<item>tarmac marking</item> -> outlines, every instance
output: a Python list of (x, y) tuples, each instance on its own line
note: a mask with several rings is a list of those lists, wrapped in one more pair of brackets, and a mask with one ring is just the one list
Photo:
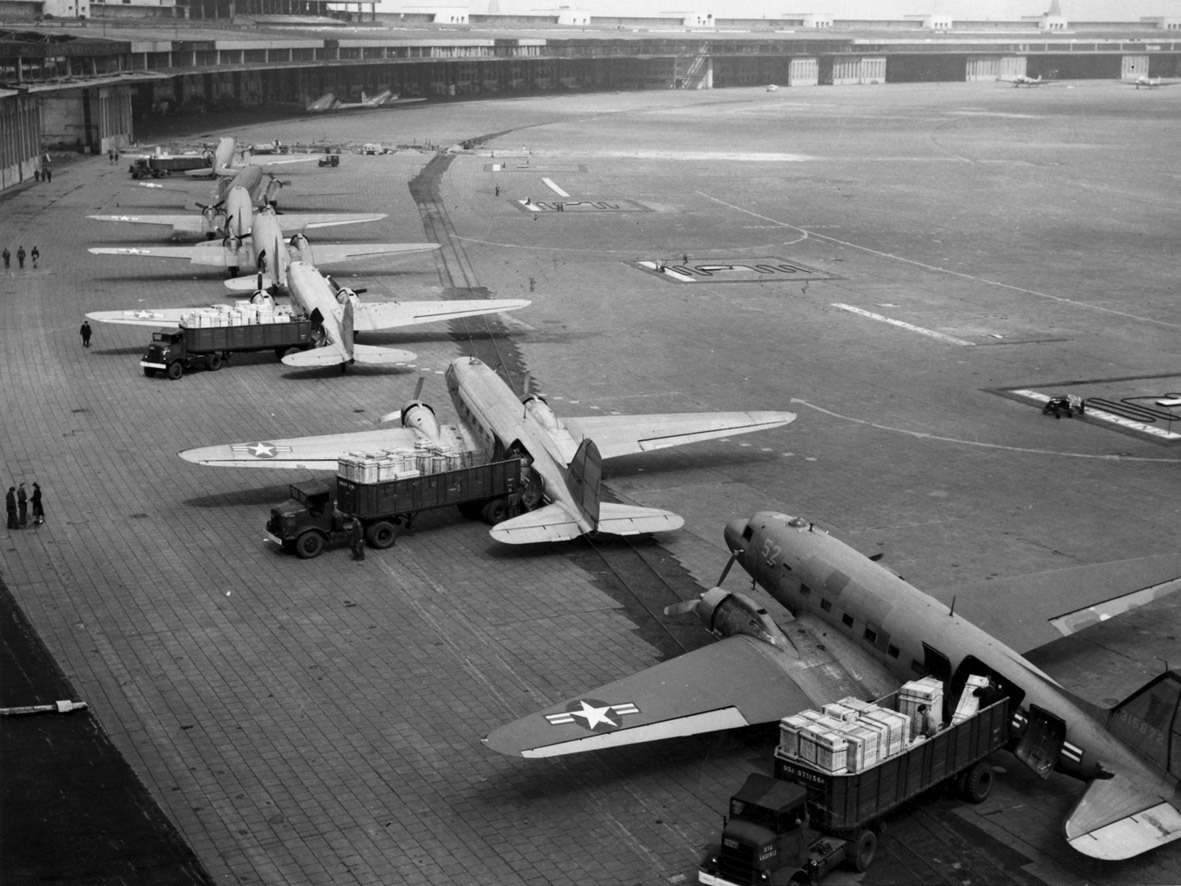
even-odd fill
[(903, 434), (915, 438), (995, 450), (1035, 455), (1045, 455), (1093, 460), (1120, 462), (1181, 463), (1181, 459), (1161, 458), (1121, 455), (1110, 455), (1079, 453), (1028, 447), (1022, 447), (949, 437), (918, 431), (895, 427), (849, 416), (821, 407), (799, 398), (791, 398), (790, 402), (804, 406), (831, 417), (889, 432)]
[(542, 182), (559, 196), (564, 198), (568, 198), (571, 195), (565, 191), (559, 186), (549, 177), (543, 177)]
[(949, 335), (891, 318), (849, 305), (841, 303), (832, 303), (833, 307), (865, 317), (939, 340), (949, 344), (960, 346), (974, 346), (973, 342), (959, 339)]
[[(1181, 434), (1115, 414), (1092, 406), (1088, 404), (1084, 414), (1085, 418), (1116, 425), (1122, 429), (1129, 430), (1167, 442), (1181, 441)], [(1025, 389), (1014, 389), (1007, 392), (1014, 396), (1033, 401), (1038, 404), (1043, 404), (1049, 401), (1050, 396), (1033, 390)]]
[(933, 272), (945, 274), (974, 282), (1081, 308), (1176, 330), (1181, 330), (1181, 323), (1174, 323), (1058, 296), (928, 264), (847, 241), (813, 232), (807, 229), (768, 217), (720, 199), (711, 195), (698, 191), (699, 195), (736, 211), (800, 232), (803, 238), (820, 240), (860, 251), (886, 259)]

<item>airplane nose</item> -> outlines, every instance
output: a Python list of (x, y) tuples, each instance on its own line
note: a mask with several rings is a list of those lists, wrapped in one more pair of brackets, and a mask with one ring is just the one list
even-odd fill
[(724, 531), (724, 538), (728, 548), (734, 553), (739, 552), (743, 550), (742, 536), (747, 527), (747, 520), (742, 518), (737, 518), (728, 522)]

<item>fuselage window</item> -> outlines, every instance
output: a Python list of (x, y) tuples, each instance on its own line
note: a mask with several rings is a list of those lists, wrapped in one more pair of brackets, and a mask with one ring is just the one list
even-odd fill
[(900, 655), (900, 650), (896, 645), (890, 644), (887, 650), (889, 656), (895, 659), (898, 659)]
[(831, 612), (832, 608), (832, 605), (830, 601), (826, 599), (822, 599), (821, 604), (821, 608), (826, 612)]
[(808, 585), (801, 583), (800, 588), (800, 593), (805, 596), (811, 594), (811, 589)]
[(875, 643), (877, 639), (877, 632), (872, 629), (867, 627), (864, 632), (864, 638), (871, 643)]
[(842, 615), (842, 623), (846, 626), (851, 628), (854, 624), (854, 617), (848, 614)]

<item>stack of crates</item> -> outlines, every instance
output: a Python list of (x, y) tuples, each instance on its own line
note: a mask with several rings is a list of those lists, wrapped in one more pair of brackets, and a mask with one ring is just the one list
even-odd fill
[(347, 453), (338, 460), (338, 476), (353, 482), (369, 484), (418, 476), (417, 460), (414, 450), (405, 449), (357, 453)]
[(943, 715), (943, 685), (941, 680), (930, 676), (908, 682), (902, 685), (899, 695), (899, 711), (908, 717), (910, 724), (910, 733), (916, 735), (922, 734), (924, 729), (923, 714), (920, 709), (924, 707), (929, 711), (932, 723), (941, 724)]
[(186, 328), (216, 328), (221, 327), (285, 323), (293, 321), (293, 315), (290, 305), (276, 305), (270, 300), (256, 304), (248, 300), (239, 300), (235, 306), (219, 305), (196, 309), (183, 315), (179, 325)]
[(829, 774), (857, 773), (872, 767), (888, 757), (903, 752), (910, 742), (910, 724), (907, 715), (851, 697), (824, 706), (823, 712), (808, 710), (782, 719), (780, 723), (780, 740), (776, 753), (781, 758), (805, 763)]

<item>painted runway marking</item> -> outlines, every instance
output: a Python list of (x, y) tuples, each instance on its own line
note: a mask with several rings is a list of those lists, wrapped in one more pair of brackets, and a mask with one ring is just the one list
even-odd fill
[(541, 213), (548, 212), (651, 212), (649, 208), (632, 200), (618, 199), (598, 200), (594, 201), (538, 200), (527, 198), (514, 201), (524, 211)]
[[(1181, 434), (1116, 414), (1094, 406), (1088, 400), (1084, 418), (1115, 425), (1122, 429), (1133, 431), (1139, 434), (1143, 434), (1158, 440), (1171, 443), (1181, 441)], [(1049, 401), (1051, 396), (1029, 389), (1010, 389), (1007, 393), (1040, 405)]]
[(1029, 289), (928, 264), (832, 237), (815, 233), (807, 229), (770, 218), (699, 191), (699, 195), (736, 211), (757, 218), (776, 223), (782, 227), (797, 231), (805, 238), (824, 241), (929, 271), (945, 274), (974, 282), (1081, 308), (1176, 330), (1181, 330), (1181, 323), (1174, 323), (1088, 303)]
[(889, 432), (902, 434), (915, 438), (972, 447), (1026, 454), (1120, 462), (1181, 463), (1179, 459), (1132, 456), (1115, 454), (1111, 455), (1081, 453), (997, 444), (959, 438), (955, 438), (890, 426), (841, 414), (815, 405), (799, 398), (791, 398), (790, 403), (804, 406), (831, 417)]
[(543, 177), (542, 179), (543, 183), (559, 196), (565, 198), (569, 197), (570, 195), (560, 187), (549, 177)]
[(840, 279), (834, 275), (804, 266), (796, 262), (775, 257), (740, 258), (709, 258), (667, 262), (661, 259), (643, 260), (630, 263), (639, 269), (679, 283), (708, 283), (791, 282)]
[(833, 307), (865, 317), (939, 340), (949, 344), (960, 346), (973, 346), (973, 342), (959, 339), (949, 335), (891, 318), (849, 305), (841, 303), (832, 303)]

